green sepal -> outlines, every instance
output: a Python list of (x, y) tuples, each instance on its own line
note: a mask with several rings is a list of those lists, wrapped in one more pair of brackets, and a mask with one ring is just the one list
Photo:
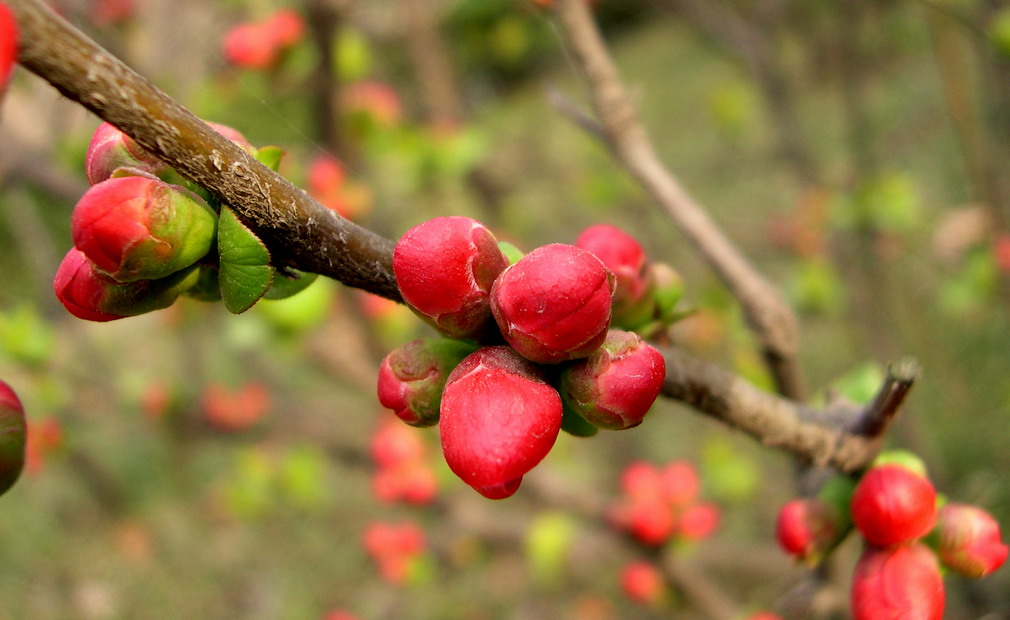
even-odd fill
[(265, 146), (256, 150), (255, 157), (258, 161), (277, 173), (282, 159), (286, 152), (279, 147), (273, 146)]
[(571, 435), (578, 437), (590, 437), (596, 435), (600, 428), (591, 423), (573, 409), (563, 399), (563, 413), (561, 429)]
[(234, 215), (231, 209), (222, 205), (218, 228), (219, 274), (218, 274), (221, 296), (227, 309), (236, 314), (246, 311), (262, 298), (273, 282), (275, 269), (270, 265), (270, 254), (266, 247), (258, 237)]
[(510, 265), (514, 264), (526, 255), (517, 247), (511, 243), (506, 241), (500, 241), (498, 244), (499, 249), (507, 259)]
[(287, 276), (282, 273), (275, 277), (270, 287), (263, 296), (264, 299), (275, 300), (284, 299), (292, 296), (304, 290), (316, 280), (317, 274), (303, 272), (292, 270), (293, 276)]
[(183, 294), (188, 297), (207, 302), (216, 302), (222, 299), (218, 275), (219, 271), (217, 266), (210, 266), (204, 265), (199, 267), (199, 274), (196, 283)]

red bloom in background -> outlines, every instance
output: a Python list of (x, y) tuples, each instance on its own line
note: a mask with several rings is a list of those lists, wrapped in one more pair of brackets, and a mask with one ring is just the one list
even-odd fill
[(211, 383), (205, 387), (200, 402), (207, 421), (212, 427), (225, 432), (237, 432), (249, 429), (262, 419), (268, 413), (270, 406), (270, 395), (266, 387), (261, 383), (250, 381), (235, 390), (222, 383)]
[(266, 70), (275, 66), (285, 51), (300, 41), (304, 34), (304, 24), (302, 18), (295, 10), (283, 9), (260, 21), (239, 23), (230, 29), (225, 35), (222, 45), (224, 54), (229, 63), (239, 67), (255, 70)]
[(380, 522), (374, 522), (367, 527), (363, 534), (363, 545), (366, 552), (376, 563), (383, 579), (395, 585), (404, 585), (409, 579), (415, 562), (425, 551), (427, 544), (424, 532), (417, 524), (410, 522), (396, 524)]
[(49, 455), (59, 450), (63, 444), (64, 436), (62, 426), (55, 418), (45, 418), (37, 421), (29, 421), (25, 449), (25, 472), (29, 475), (35, 475), (42, 471), (46, 460)]

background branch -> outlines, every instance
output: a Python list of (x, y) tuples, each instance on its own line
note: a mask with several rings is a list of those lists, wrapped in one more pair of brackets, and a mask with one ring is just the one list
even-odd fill
[(791, 398), (801, 399), (804, 392), (802, 376), (796, 357), (798, 345), (796, 318), (776, 288), (757, 271), (659, 159), (597, 27), (587, 4), (581, 0), (560, 0), (556, 5), (558, 21), (575, 62), (586, 78), (593, 104), (608, 144), (614, 156), (668, 214), (738, 299), (750, 326), (757, 336), (779, 392)]

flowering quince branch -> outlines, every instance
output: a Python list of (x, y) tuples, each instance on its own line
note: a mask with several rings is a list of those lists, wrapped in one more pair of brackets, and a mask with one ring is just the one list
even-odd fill
[[(36, 0), (10, 0), (23, 35), (19, 60), (26, 68), (53, 84), (60, 92), (117, 126), (184, 176), (224, 199), (269, 246), (276, 264), (314, 272), (400, 302), (393, 269), (393, 243), (334, 214), (308, 197), (304, 192), (253, 159), (243, 148), (223, 137)], [(766, 444), (789, 450), (816, 463), (831, 463), (850, 471), (865, 466), (876, 453), (865, 436), (805, 420), (818, 418), (817, 411), (762, 391), (729, 372), (675, 349), (664, 350), (667, 370), (662, 394), (682, 401), (749, 434)]]
[(307, 194), (261, 164), (240, 147), (218, 133), (61, 18), (38, 0), (11, 0), (11, 5), (23, 34), (19, 60), (24, 67), (47, 80), (65, 96), (76, 101), (126, 133), (189, 180), (221, 197), (267, 244), (277, 267), (298, 266), (301, 270), (314, 272), (395, 300), (400, 300), (391, 269), (392, 242), (348, 221), (314, 201)]

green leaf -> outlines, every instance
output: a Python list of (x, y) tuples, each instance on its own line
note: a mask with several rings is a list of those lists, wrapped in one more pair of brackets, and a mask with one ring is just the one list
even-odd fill
[(266, 146), (258, 149), (255, 155), (256, 159), (275, 172), (278, 171), (281, 161), (285, 153), (284, 149), (274, 146)]
[(266, 292), (270, 287), (274, 277), (274, 269), (270, 265), (270, 255), (266, 247), (254, 233), (239, 220), (229, 208), (222, 206), (218, 228), (218, 245), (220, 266), (219, 281), (222, 298), (228, 311), (236, 314), (244, 312), (254, 305)]
[(306, 273), (297, 271), (293, 271), (293, 277), (280, 274), (280, 277), (276, 277), (264, 296), (264, 299), (276, 300), (288, 298), (304, 290), (316, 280), (318, 274)]

